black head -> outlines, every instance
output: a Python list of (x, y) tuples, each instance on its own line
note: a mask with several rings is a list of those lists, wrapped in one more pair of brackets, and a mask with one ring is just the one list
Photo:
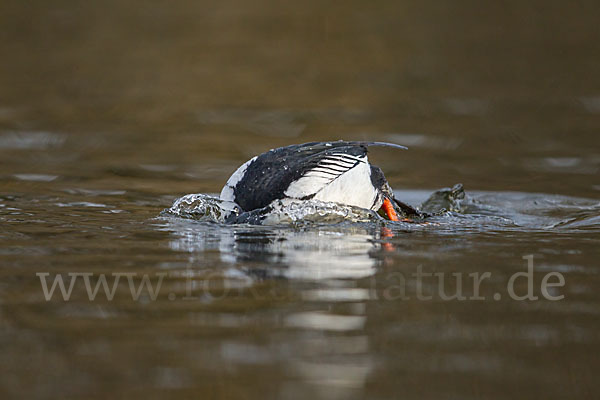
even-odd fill
[(397, 214), (409, 218), (424, 218), (428, 216), (428, 214), (422, 212), (409, 205), (398, 200), (394, 197), (393, 191), (386, 179), (382, 171), (379, 167), (371, 165), (371, 181), (381, 194), (382, 200), (385, 198), (389, 199)]
[(371, 165), (371, 181), (375, 188), (376, 188), (385, 196), (391, 199), (394, 197), (393, 192), (384, 175), (382, 170), (378, 166)]

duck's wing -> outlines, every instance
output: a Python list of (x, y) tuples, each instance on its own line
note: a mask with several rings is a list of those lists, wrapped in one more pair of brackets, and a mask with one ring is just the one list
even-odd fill
[(287, 197), (304, 200), (311, 199), (329, 185), (336, 181), (341, 181), (344, 176), (354, 176), (353, 171), (361, 171), (363, 178), (370, 176), (370, 166), (368, 161), (366, 148), (359, 147), (346, 148), (339, 148), (314, 155), (305, 167), (301, 169), (301, 174), (293, 181), (290, 184), (283, 194)]
[(267, 206), (274, 200), (288, 197), (299, 199), (309, 199), (333, 181), (346, 173), (359, 166), (369, 167), (367, 156), (367, 147), (373, 145), (382, 145), (396, 147), (400, 145), (375, 142), (358, 142), (337, 141), (333, 142), (315, 142), (278, 148), (257, 156), (240, 167), (230, 178), (221, 193), (221, 199), (235, 202), (243, 209), (248, 211)]

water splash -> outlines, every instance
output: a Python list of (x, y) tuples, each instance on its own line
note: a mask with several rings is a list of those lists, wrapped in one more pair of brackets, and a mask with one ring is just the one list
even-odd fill
[(331, 224), (343, 222), (364, 222), (380, 220), (381, 218), (373, 211), (357, 207), (313, 200), (303, 201), (296, 201), (287, 199), (275, 201), (266, 207), (248, 212), (243, 212), (235, 203), (223, 201), (216, 197), (204, 194), (188, 194), (176, 200), (170, 208), (163, 211), (163, 215), (170, 215), (207, 222), (234, 224), (275, 225), (298, 225), (312, 223), (324, 223)]
[(448, 211), (461, 213), (465, 211), (466, 195), (462, 184), (458, 183), (451, 188), (446, 188), (440, 189), (431, 194), (429, 198), (422, 204), (420, 208), (423, 212), (431, 214), (439, 214)]
[(207, 194), (188, 194), (176, 200), (171, 207), (163, 211), (163, 214), (202, 221), (221, 223), (225, 223), (228, 217), (240, 214), (241, 210), (235, 203), (222, 201), (218, 198)]

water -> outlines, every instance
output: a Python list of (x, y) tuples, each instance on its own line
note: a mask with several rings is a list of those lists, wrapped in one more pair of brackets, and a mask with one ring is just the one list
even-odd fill
[[(294, 6), (236, 1), (216, 4), (113, 1), (86, 5), (67, 0), (58, 3), (5, 1), (0, 4), (0, 252), (0, 397), (9, 398), (193, 397), (262, 399), (507, 398), (597, 398), (600, 342), (600, 190), (598, 8), (595, 3), (502, 2), (497, 4), (421, 2), (329, 5), (311, 1)], [(218, 223), (218, 214), (163, 213), (186, 193), (217, 194), (230, 174), (252, 156), (279, 145), (335, 139), (388, 141), (408, 145), (409, 151), (373, 148), (369, 159), (382, 168), (400, 200), (432, 210), (448, 209), (424, 221), (391, 223), (361, 210), (313, 204), (311, 209), (284, 209), (288, 215), (264, 225)], [(531, 262), (534, 300), (514, 300), (507, 289), (512, 276), (527, 272)], [(466, 196), (450, 204), (443, 193), (426, 203), (433, 191), (462, 181)], [(63, 276), (66, 290), (74, 276), (70, 300), (64, 301), (59, 288), (46, 301), (42, 280), (50, 287), (55, 276)], [(109, 301), (102, 288), (90, 301), (85, 282), (94, 288), (102, 275), (115, 296)], [(514, 292), (522, 297), (529, 290), (526, 277), (514, 280)], [(145, 275), (156, 290), (136, 292)], [(542, 283), (559, 283), (558, 273), (565, 281), (542, 292)], [(476, 294), (473, 277), (483, 278)], [(458, 292), (466, 299), (444, 299)]]

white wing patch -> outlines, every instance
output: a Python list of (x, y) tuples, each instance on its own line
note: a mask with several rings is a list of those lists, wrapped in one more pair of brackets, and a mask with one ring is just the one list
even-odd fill
[(317, 166), (306, 172), (304, 176), (291, 184), (284, 194), (289, 197), (300, 199), (310, 196), (317, 200), (347, 204), (370, 209), (378, 195), (371, 182), (370, 177), (371, 171), (367, 156), (359, 157), (346, 154), (333, 154), (322, 159)]
[(237, 169), (231, 176), (226, 183), (222, 190), (220, 194), (220, 199), (223, 201), (229, 201), (234, 202), (234, 188), (239, 182), (243, 177), (250, 163), (251, 163), (258, 157), (256, 156), (246, 162)]

